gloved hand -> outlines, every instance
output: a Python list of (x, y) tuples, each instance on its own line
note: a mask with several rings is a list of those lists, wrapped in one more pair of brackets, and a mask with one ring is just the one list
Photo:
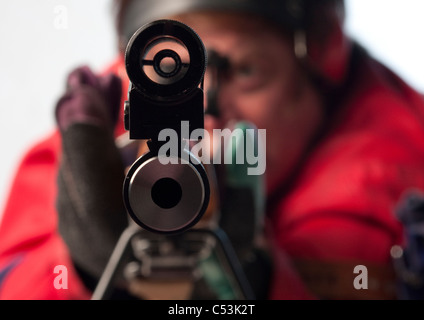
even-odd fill
[(58, 100), (55, 111), (57, 123), (61, 131), (64, 132), (73, 124), (89, 124), (94, 125), (108, 129), (114, 129), (119, 115), (120, 105), (122, 90), (120, 78), (113, 74), (111, 74), (101, 77), (94, 74), (87, 65), (76, 69), (70, 73), (67, 79), (67, 89), (65, 94)]
[(394, 263), (398, 283), (397, 290), (398, 298), (402, 300), (420, 300), (424, 298), (424, 195), (422, 191), (412, 189), (405, 192), (395, 211), (396, 218), (401, 222), (404, 230), (405, 244), (401, 247), (397, 246), (392, 249), (392, 256)]
[[(122, 199), (122, 184), (124, 180), (124, 166), (119, 152), (115, 144), (114, 129), (120, 108), (119, 104), (121, 99), (121, 82), (119, 78), (113, 75), (98, 77), (87, 67), (82, 67), (72, 71), (67, 80), (67, 91), (59, 100), (56, 106), (56, 120), (62, 136), (62, 155), (58, 178), (58, 187), (57, 208), (59, 219), (59, 231), (69, 249), (72, 258), (78, 270), (82, 273), (95, 280), (99, 278), (103, 271), (119, 237), (128, 224), (128, 220)], [(92, 287), (96, 284), (94, 280)]]

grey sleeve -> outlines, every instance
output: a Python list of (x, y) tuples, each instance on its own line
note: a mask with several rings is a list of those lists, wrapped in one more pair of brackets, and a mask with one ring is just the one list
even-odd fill
[(104, 269), (118, 239), (122, 232), (128, 226), (128, 219), (122, 199), (122, 186), (124, 179), (124, 169), (119, 151), (115, 145), (112, 133), (108, 129), (85, 124), (74, 124), (62, 134), (62, 155), (58, 178), (58, 186), (57, 207), (59, 218), (59, 231), (70, 251), (71, 256), (75, 264), (82, 270), (95, 278), (99, 278)]

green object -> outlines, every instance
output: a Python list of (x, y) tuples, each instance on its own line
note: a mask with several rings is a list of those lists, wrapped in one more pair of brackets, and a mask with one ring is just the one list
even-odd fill
[[(248, 122), (243, 121), (237, 123), (234, 128), (232, 137), (233, 141), (227, 147), (232, 149), (225, 151), (232, 155), (231, 163), (226, 165), (226, 182), (228, 186), (236, 188), (246, 188), (252, 190), (255, 200), (255, 214), (257, 225), (262, 226), (261, 222), (263, 219), (265, 201), (264, 198), (265, 190), (264, 175), (248, 175), (248, 169), (254, 167), (254, 165), (249, 164), (247, 157), (248, 150), (254, 150), (254, 154), (258, 157), (263, 157), (263, 161), (265, 161), (265, 154), (259, 154), (259, 152), (264, 152), (264, 150), (259, 151), (258, 140), (259, 142), (258, 130), (254, 125)], [(239, 161), (241, 156), (243, 156), (243, 161)], [(236, 158), (238, 154), (239, 159)]]
[(236, 293), (231, 283), (231, 280), (223, 268), (215, 252), (212, 252), (209, 256), (200, 262), (200, 269), (203, 274), (205, 281), (217, 296), (219, 300), (233, 300), (237, 299)]

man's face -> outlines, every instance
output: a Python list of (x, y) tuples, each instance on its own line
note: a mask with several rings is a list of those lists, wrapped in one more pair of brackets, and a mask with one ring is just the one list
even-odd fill
[[(259, 129), (266, 129), (266, 178), (268, 191), (272, 191), (275, 187), (286, 179), (299, 161), (306, 147), (322, 121), (322, 109), (319, 96), (302, 71), (294, 55), (292, 43), (283, 33), (259, 19), (239, 14), (207, 13), (191, 13), (173, 18), (189, 25), (197, 32), (208, 50), (214, 50), (229, 60), (230, 66), (225, 75), (220, 78), (220, 89), (218, 97), (219, 118), (205, 116), (205, 128), (210, 132), (214, 129), (223, 129), (235, 121), (244, 120), (252, 122)], [(205, 78), (205, 90), (209, 87), (209, 75), (207, 71)]]

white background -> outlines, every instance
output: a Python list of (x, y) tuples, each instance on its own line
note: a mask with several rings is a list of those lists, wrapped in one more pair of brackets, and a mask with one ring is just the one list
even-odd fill
[[(82, 64), (87, 64), (95, 70), (100, 70), (116, 55), (116, 42), (114, 35), (111, 2), (107, 0), (37, 0), (0, 1), (0, 38), (1, 42), (0, 57), (0, 144), (1, 151), (0, 160), (0, 217), (15, 170), (25, 151), (34, 143), (49, 133), (54, 126), (53, 110), (55, 102), (64, 89), (64, 80), (69, 71)], [(346, 27), (348, 32), (357, 39), (376, 56), (396, 71), (415, 87), (424, 92), (424, 41), (422, 35), (424, 28), (424, 0), (346, 0), (348, 17)]]

